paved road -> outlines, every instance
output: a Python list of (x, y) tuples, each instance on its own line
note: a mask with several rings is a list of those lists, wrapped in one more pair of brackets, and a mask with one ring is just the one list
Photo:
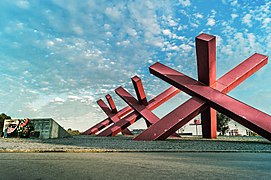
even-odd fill
[(147, 180), (152, 179), (206, 179), (271, 179), (271, 153), (0, 153), (0, 179), (86, 179), (143, 179)]

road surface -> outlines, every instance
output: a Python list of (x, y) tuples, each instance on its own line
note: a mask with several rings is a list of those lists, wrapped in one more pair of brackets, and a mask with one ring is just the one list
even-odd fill
[(152, 179), (206, 179), (271, 179), (271, 153), (168, 153), (161, 152), (159, 153), (144, 153), (139, 153), (0, 153), (0, 179), (77, 179), (75, 180), (84, 179), (143, 179), (147, 180)]

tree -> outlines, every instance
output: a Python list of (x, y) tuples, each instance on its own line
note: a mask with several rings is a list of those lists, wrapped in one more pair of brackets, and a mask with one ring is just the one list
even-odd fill
[(230, 120), (230, 118), (225, 115), (221, 113), (217, 112), (217, 131), (221, 133), (223, 135), (225, 135), (226, 132), (229, 128), (228, 124)]
[(4, 121), (6, 119), (10, 119), (12, 118), (4, 113), (3, 113), (1, 114), (0, 115), (0, 135), (3, 131)]

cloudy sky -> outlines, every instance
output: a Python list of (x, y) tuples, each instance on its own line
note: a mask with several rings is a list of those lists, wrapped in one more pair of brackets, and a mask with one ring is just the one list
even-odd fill
[[(83, 1), (71, 0), (0, 0), (0, 65), (1, 69), (0, 104), (1, 111), (15, 118), (21, 118), (52, 117), (60, 124), (66, 128), (78, 129), (82, 131), (102, 120), (106, 117), (96, 104), (96, 100), (103, 98), (108, 92), (112, 95), (119, 109), (126, 104), (113, 91), (119, 86), (123, 86), (134, 95), (130, 78), (134, 75), (140, 76), (149, 99), (161, 92), (170, 85), (149, 74), (148, 67), (156, 61), (163, 63), (196, 79), (195, 36), (203, 32), (217, 36), (217, 78), (256, 52), (267, 55), (271, 55), (271, 3), (267, 0), (244, 1), (238, 0), (117, 0), (88, 0)], [(269, 64), (228, 94), (271, 115), (271, 65)], [(182, 93), (154, 112), (160, 117), (189, 97)], [(135, 127), (141, 126), (139, 122)]]

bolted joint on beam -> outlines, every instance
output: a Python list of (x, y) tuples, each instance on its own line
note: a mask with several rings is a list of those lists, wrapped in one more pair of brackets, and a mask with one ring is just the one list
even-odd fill
[(144, 105), (147, 106), (148, 104), (148, 103), (145, 93), (141, 79), (137, 76), (135, 76), (132, 78), (132, 82), (137, 96), (139, 102)]

